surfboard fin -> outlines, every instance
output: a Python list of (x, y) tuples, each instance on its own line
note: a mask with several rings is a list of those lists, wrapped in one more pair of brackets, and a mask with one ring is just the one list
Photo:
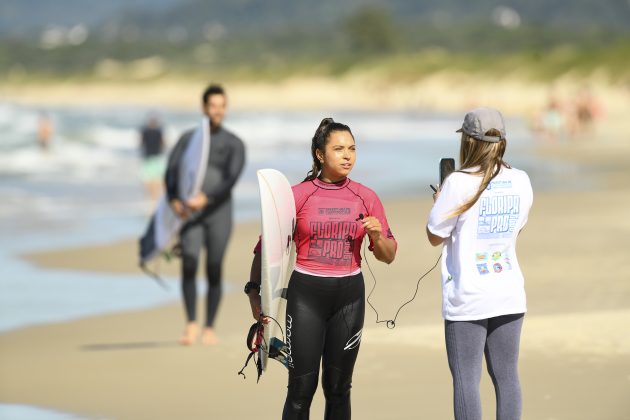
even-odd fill
[(269, 344), (268, 357), (276, 360), (282, 364), (288, 369), (288, 348), (286, 344), (281, 340), (276, 337), (272, 337)]

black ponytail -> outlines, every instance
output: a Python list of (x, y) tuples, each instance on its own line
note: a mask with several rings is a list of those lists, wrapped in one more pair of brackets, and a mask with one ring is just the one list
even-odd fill
[(347, 131), (352, 135), (350, 128), (346, 125), (334, 121), (333, 118), (329, 117), (322, 119), (312, 139), (311, 149), (311, 153), (313, 160), (312, 167), (303, 181), (312, 181), (317, 177), (322, 168), (322, 163), (318, 158), (316, 152), (318, 150), (323, 153), (325, 152), (325, 147), (330, 134), (335, 131)]

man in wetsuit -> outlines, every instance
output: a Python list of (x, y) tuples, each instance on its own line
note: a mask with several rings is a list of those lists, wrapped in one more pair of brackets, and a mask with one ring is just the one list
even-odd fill
[(180, 138), (170, 155), (165, 178), (167, 194), (171, 207), (177, 215), (186, 221), (180, 233), (180, 238), (182, 261), (182, 291), (187, 320), (186, 329), (179, 342), (184, 345), (193, 344), (198, 338), (200, 331), (196, 318), (196, 286), (195, 282), (201, 248), (205, 246), (207, 251), (206, 270), (208, 285), (205, 326), (201, 332), (201, 342), (205, 344), (214, 344), (218, 341), (214, 331), (214, 323), (221, 296), (221, 281), (222, 261), (232, 229), (232, 206), (231, 191), (243, 169), (245, 158), (245, 147), (241, 140), (222, 126), (226, 108), (226, 93), (220, 85), (210, 85), (203, 94), (202, 112), (210, 119), (211, 142), (206, 173), (201, 192), (185, 203), (178, 199), (178, 167), (184, 151), (192, 136), (193, 130), (185, 132)]

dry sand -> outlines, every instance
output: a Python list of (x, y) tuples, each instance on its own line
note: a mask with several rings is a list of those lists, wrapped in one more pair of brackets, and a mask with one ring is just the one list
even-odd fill
[[(412, 81), (391, 80), (376, 72), (365, 70), (337, 78), (313, 77), (294, 77), (273, 82), (269, 81), (258, 82), (228, 81), (226, 85), (232, 109), (325, 110), (413, 110), (462, 111), (479, 105), (494, 106), (507, 114), (530, 116), (544, 107), (550, 95), (566, 102), (571, 100), (586, 87), (599, 99), (604, 112), (625, 117), (630, 107), (630, 91), (627, 86), (612, 83), (605, 77), (597, 73), (587, 78), (576, 78), (569, 74), (550, 83), (534, 81), (516, 74), (498, 78), (482, 77), (453, 72), (437, 72)], [(160, 79), (140, 81), (92, 81), (60, 80), (52, 82), (0, 82), (0, 100), (16, 102), (36, 106), (135, 105), (195, 109), (199, 107), (200, 95), (207, 81), (164, 76)]]

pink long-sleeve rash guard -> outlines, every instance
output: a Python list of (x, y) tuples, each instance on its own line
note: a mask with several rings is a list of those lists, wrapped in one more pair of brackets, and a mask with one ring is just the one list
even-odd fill
[[(388, 224), (382, 204), (375, 192), (359, 183), (347, 179), (335, 184), (326, 183), (318, 179), (303, 182), (292, 187), (296, 207), (297, 225), (294, 237), (297, 251), (296, 270), (308, 274), (320, 276), (340, 277), (359, 273), (361, 265), (360, 250), (365, 233), (361, 221), (361, 217), (374, 216), (380, 221), (383, 236), (395, 240)], [(260, 252), (261, 244), (260, 239), (254, 252)], [(370, 251), (374, 248), (370, 240)]]

